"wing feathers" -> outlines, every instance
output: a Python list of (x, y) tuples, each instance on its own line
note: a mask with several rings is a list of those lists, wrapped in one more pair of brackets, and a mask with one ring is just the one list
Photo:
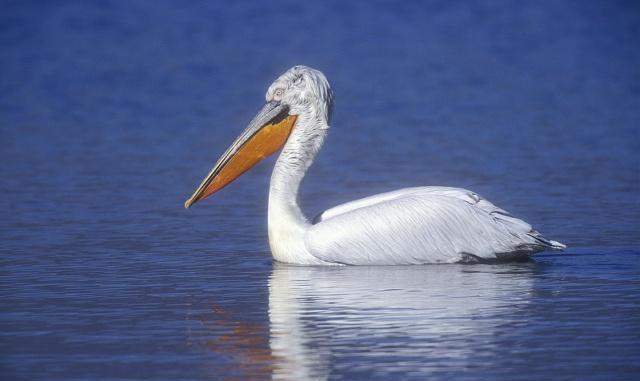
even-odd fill
[(546, 240), (527, 223), (515, 217), (473, 192), (457, 188), (435, 187), (420, 187), (403, 189), (366, 198), (341, 205), (322, 213), (305, 236), (305, 243), (309, 252), (322, 260), (347, 264), (407, 264), (464, 261), (475, 257), (492, 260), (508, 258), (510, 252), (519, 257), (549, 248), (560, 249), (565, 246), (557, 242)]

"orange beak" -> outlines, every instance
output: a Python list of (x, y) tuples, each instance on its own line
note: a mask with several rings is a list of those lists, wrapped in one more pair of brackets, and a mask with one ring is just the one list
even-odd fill
[(288, 108), (278, 102), (268, 102), (256, 116), (242, 134), (238, 137), (221, 157), (193, 194), (185, 203), (185, 208), (188, 208), (196, 202), (207, 197), (223, 188), (265, 158), (282, 148), (286, 142), (295, 124), (297, 116), (288, 114)]

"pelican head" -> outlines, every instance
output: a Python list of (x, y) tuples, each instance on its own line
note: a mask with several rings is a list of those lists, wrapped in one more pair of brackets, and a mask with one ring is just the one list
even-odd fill
[[(333, 95), (329, 84), (324, 74), (317, 70), (299, 65), (288, 70), (270, 85), (265, 96), (266, 103), (241, 134), (224, 153), (190, 198), (185, 203), (185, 208), (189, 208), (194, 203), (211, 195), (230, 183), (265, 158), (282, 148), (287, 142), (294, 129), (300, 125), (307, 130), (299, 132), (308, 138), (298, 137), (298, 140), (308, 140), (316, 143), (311, 151), (316, 151), (319, 147), (328, 128), (333, 106)], [(300, 120), (306, 123), (296, 123)]]
[(315, 116), (322, 118), (327, 121), (330, 119), (333, 105), (333, 96), (330, 85), (323, 73), (319, 71), (305, 66), (300, 65), (293, 67), (280, 76), (277, 80), (273, 82), (267, 91), (265, 98), (267, 102), (277, 101), (288, 107), (290, 115), (300, 115), (308, 112), (312, 112), (316, 114)]

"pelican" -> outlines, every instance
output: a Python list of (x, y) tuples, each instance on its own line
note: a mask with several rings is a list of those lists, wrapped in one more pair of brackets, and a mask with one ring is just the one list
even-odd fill
[(565, 249), (565, 245), (545, 238), (528, 224), (471, 191), (458, 188), (433, 186), (407, 188), (371, 196), (334, 207), (322, 213), (312, 220), (306, 218), (298, 203), (298, 193), (301, 182), (321, 147), (329, 130), (333, 104), (333, 93), (324, 73), (305, 66), (295, 66), (280, 76), (267, 90), (265, 104), (248, 126), (224, 153), (193, 194), (185, 203), (186, 208), (220, 190), (263, 159), (281, 149), (270, 180), (268, 211), (268, 226), (269, 244), (275, 261), (303, 265), (393, 265), (520, 260), (540, 251)]

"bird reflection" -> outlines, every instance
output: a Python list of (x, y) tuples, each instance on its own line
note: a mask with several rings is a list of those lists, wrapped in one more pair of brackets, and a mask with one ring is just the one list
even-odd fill
[(531, 262), (499, 265), (463, 265), (344, 267), (308, 267), (274, 264), (269, 280), (269, 324), (245, 320), (240, 313), (230, 312), (217, 305), (197, 317), (208, 333), (204, 344), (209, 350), (233, 359), (225, 368), (216, 367), (215, 378), (233, 380), (325, 380), (335, 371), (349, 378), (365, 378), (374, 373), (385, 379), (396, 379), (411, 372), (424, 379), (445, 369), (469, 368), (498, 349), (499, 337), (506, 337), (513, 328), (527, 323), (526, 316), (537, 265)]
[(349, 369), (357, 374), (359, 365), (368, 371), (377, 370), (390, 373), (411, 370), (426, 375), (445, 366), (466, 366), (474, 359), (492, 350), (492, 339), (497, 330), (504, 330), (515, 323), (514, 312), (527, 306), (530, 297), (535, 263), (476, 266), (463, 265), (387, 267), (303, 267), (275, 264), (269, 282), (270, 349), (274, 361), (272, 379), (327, 379), (333, 369)]

